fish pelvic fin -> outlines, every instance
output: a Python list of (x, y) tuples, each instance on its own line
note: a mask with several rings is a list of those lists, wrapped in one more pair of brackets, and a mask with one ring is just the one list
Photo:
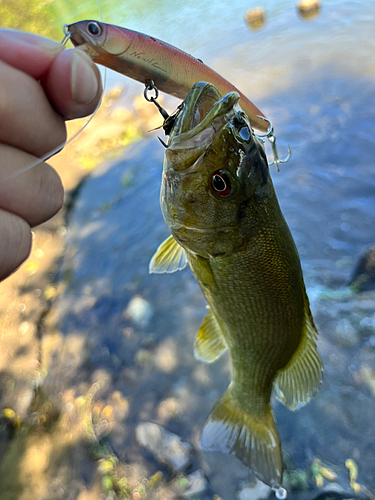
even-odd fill
[(194, 347), (194, 355), (196, 359), (209, 363), (216, 361), (225, 351), (227, 347), (224, 342), (223, 337), (219, 323), (213, 312), (210, 310), (204, 319), (196, 336)]
[(247, 413), (242, 407), (240, 402), (233, 398), (231, 384), (222, 397), (214, 406), (202, 432), (200, 444), (202, 449), (209, 451), (218, 451), (234, 455), (253, 471), (260, 480), (272, 487), (279, 487), (282, 480), (282, 466), (281, 447), (272, 411), (269, 405), (267, 411), (260, 416)]
[(323, 365), (317, 350), (316, 343), (318, 333), (314, 324), (309, 305), (308, 299), (306, 294), (305, 299), (305, 326), (299, 346), (286, 366), (277, 373), (274, 383), (275, 395), (287, 408), (293, 411), (300, 408), (314, 397), (318, 391), (323, 378)]
[(149, 265), (149, 274), (155, 273), (159, 274), (166, 273), (172, 273), (184, 269), (188, 263), (186, 253), (184, 249), (177, 242), (171, 235), (160, 245), (151, 259)]

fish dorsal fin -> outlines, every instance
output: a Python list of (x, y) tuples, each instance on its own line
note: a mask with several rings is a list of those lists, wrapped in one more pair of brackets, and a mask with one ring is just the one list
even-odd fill
[(184, 269), (188, 263), (185, 250), (183, 249), (171, 235), (160, 245), (151, 259), (149, 265), (149, 273), (172, 273)]
[(305, 293), (305, 326), (299, 346), (287, 365), (277, 373), (274, 384), (275, 392), (276, 397), (290, 410), (295, 410), (299, 408), (309, 401), (317, 392), (322, 380), (323, 368), (322, 362), (316, 348), (316, 341), (318, 334), (311, 314), (307, 296)]
[(220, 326), (213, 312), (210, 310), (204, 319), (196, 336), (194, 347), (194, 354), (196, 359), (209, 363), (213, 362), (219, 358), (222, 355), (226, 348)]

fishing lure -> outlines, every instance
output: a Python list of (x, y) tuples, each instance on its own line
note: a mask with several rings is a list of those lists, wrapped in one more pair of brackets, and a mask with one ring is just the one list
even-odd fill
[(229, 82), (201, 61), (171, 45), (147, 35), (121, 27), (92, 20), (87, 20), (64, 26), (65, 39), (69, 38), (75, 47), (82, 47), (92, 58), (94, 62), (101, 64), (122, 74), (145, 84), (149, 88), (155, 88), (179, 98), (184, 99), (194, 84), (199, 81), (209, 82), (215, 86), (222, 95), (234, 91), (238, 93), (240, 97), (239, 103), (249, 119), (251, 126), (266, 133), (257, 137), (269, 137), (274, 157), (273, 162), (279, 171), (279, 164), (288, 161), (291, 155), (290, 147), (288, 157), (281, 161), (278, 155), (272, 124), (264, 115), (248, 98)]

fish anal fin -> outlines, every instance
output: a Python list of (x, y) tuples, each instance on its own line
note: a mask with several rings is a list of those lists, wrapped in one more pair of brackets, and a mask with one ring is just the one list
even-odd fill
[(263, 415), (251, 415), (242, 408), (239, 402), (234, 399), (231, 394), (231, 385), (222, 397), (215, 405), (203, 429), (200, 442), (202, 449), (209, 451), (219, 451), (223, 453), (233, 454), (255, 473), (260, 480), (272, 487), (279, 487), (282, 481), (282, 462), (280, 442), (270, 405)]
[(316, 341), (318, 334), (311, 314), (307, 296), (305, 302), (305, 326), (299, 346), (286, 366), (277, 373), (274, 383), (275, 395), (288, 409), (293, 410), (298, 409), (308, 402), (318, 391), (322, 381), (323, 371), (323, 365), (317, 350)]
[(171, 235), (160, 245), (151, 259), (149, 265), (149, 273), (172, 273), (184, 269), (187, 264), (187, 259), (185, 250), (183, 249)]
[(220, 326), (213, 312), (210, 310), (204, 319), (196, 336), (194, 347), (194, 354), (196, 359), (209, 363), (213, 362), (219, 358), (223, 354), (226, 349), (223, 339)]

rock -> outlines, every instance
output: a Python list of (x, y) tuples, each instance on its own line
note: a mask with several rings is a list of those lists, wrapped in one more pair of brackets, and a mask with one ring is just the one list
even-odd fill
[(344, 318), (339, 320), (336, 327), (335, 336), (336, 341), (343, 347), (351, 347), (357, 345), (360, 340), (359, 336), (356, 330), (348, 319)]
[(248, 23), (252, 29), (257, 29), (263, 26), (265, 21), (264, 11), (265, 10), (261, 8), (257, 8), (247, 12), (245, 15), (245, 18)]
[(181, 412), (181, 404), (176, 398), (170, 397), (165, 399), (160, 403), (158, 407), (157, 412), (158, 417), (163, 423), (172, 418), (178, 416)]
[(375, 289), (375, 246), (371, 247), (361, 256), (353, 273), (350, 284), (351, 288), (358, 292), (366, 291), (370, 290)]
[(251, 483), (243, 483), (243, 488), (238, 492), (237, 496), (238, 500), (260, 500), (267, 499), (271, 493), (272, 489), (261, 481), (255, 478)]
[(175, 434), (154, 423), (148, 422), (140, 423), (136, 428), (136, 438), (139, 444), (144, 447), (152, 453), (158, 461), (168, 466), (174, 471), (181, 471), (187, 468), (191, 461), (191, 446), (188, 442), (183, 442), (181, 438)]
[(149, 323), (152, 316), (153, 312), (152, 308), (148, 301), (147, 301), (140, 296), (136, 294), (130, 301), (124, 313), (124, 317), (130, 319), (134, 323), (142, 328), (147, 327)]
[(305, 19), (311, 19), (315, 17), (319, 14), (320, 10), (320, 1), (318, 0), (302, 0), (297, 4), (297, 8), (301, 16)]
[(208, 483), (205, 477), (203, 470), (199, 469), (194, 472), (186, 476), (186, 480), (189, 482), (187, 488), (182, 495), (183, 498), (188, 498), (196, 496), (205, 492), (206, 488), (207, 490)]

